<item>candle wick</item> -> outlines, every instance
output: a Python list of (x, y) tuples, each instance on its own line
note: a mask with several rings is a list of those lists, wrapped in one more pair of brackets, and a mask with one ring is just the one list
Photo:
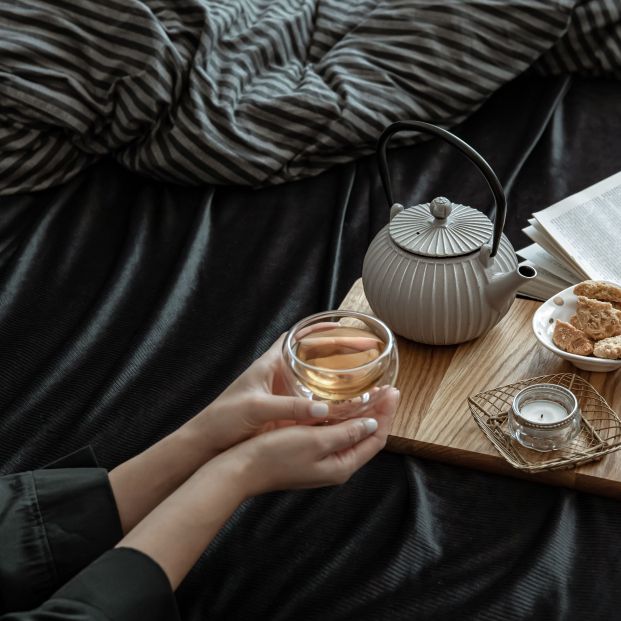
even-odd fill
[(541, 419), (543, 419), (543, 413), (541, 413), (540, 416)]

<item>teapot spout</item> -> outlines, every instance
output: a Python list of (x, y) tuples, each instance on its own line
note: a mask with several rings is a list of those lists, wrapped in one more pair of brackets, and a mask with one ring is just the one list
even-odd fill
[(513, 301), (517, 291), (523, 283), (536, 277), (537, 273), (534, 267), (526, 264), (517, 267), (516, 271), (494, 274), (490, 279), (487, 289), (487, 297), (490, 304), (494, 309), (501, 313), (507, 309)]

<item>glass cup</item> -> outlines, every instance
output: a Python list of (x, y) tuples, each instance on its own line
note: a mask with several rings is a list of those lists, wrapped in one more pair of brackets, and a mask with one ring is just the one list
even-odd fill
[(338, 310), (318, 313), (301, 320), (289, 330), (283, 343), (283, 354), (286, 378), (291, 393), (302, 397), (331, 403), (330, 417), (358, 414), (380, 388), (385, 385), (394, 386), (398, 372), (398, 351), (394, 335), (385, 323), (375, 317), (356, 311)]

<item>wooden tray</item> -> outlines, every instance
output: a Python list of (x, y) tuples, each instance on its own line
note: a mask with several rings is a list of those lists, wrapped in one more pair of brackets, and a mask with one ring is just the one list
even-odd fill
[[(621, 451), (607, 455), (600, 461), (569, 470), (528, 474), (515, 469), (502, 458), (476, 424), (469, 411), (467, 399), (471, 394), (531, 377), (560, 372), (573, 372), (587, 380), (601, 393), (616, 412), (621, 412), (621, 373), (617, 371), (608, 373), (591, 373), (579, 370), (556, 356), (539, 344), (532, 333), (531, 318), (539, 303), (518, 298), (505, 318), (485, 336), (459, 346), (427, 346), (399, 338), (400, 371), (397, 386), (401, 392), (401, 399), (388, 442), (388, 450), (429, 458), (448, 463), (580, 490), (621, 499)], [(339, 307), (372, 313), (364, 294), (362, 282), (358, 279)]]

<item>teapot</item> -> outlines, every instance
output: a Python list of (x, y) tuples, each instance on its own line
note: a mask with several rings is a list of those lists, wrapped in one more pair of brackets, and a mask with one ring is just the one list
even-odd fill
[[(370, 245), (364, 259), (362, 277), (365, 295), (374, 313), (388, 324), (395, 333), (416, 342), (437, 345), (457, 344), (476, 338), (494, 327), (509, 310), (522, 283), (537, 276), (535, 269), (527, 265), (519, 266), (513, 246), (502, 232), (506, 216), (506, 199), (502, 186), (489, 164), (470, 146), (452, 133), (429, 123), (414, 121), (400, 121), (388, 126), (379, 139), (377, 150), (380, 174), (390, 210), (390, 221), (377, 235)], [(471, 207), (454, 203), (444, 197), (434, 198), (431, 202), (405, 208), (402, 204), (394, 202), (386, 155), (387, 143), (394, 134), (405, 129), (438, 136), (465, 154), (483, 175), (494, 197), (494, 222), (481, 212)]]

